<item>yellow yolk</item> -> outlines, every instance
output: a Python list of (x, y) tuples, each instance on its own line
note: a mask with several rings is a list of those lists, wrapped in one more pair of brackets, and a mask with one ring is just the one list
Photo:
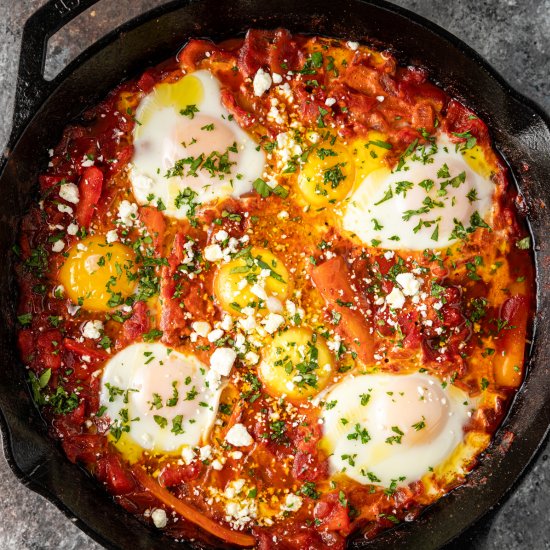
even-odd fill
[(360, 139), (352, 143), (352, 154), (355, 164), (355, 181), (359, 183), (372, 172), (387, 165), (385, 159), (392, 146), (387, 142), (387, 136), (379, 132), (373, 131), (368, 133), (367, 139)]
[(269, 251), (263, 248), (253, 247), (247, 257), (240, 257), (232, 260), (222, 266), (217, 273), (214, 282), (214, 290), (216, 297), (224, 309), (234, 315), (244, 308), (251, 307), (265, 312), (265, 302), (268, 297), (274, 297), (283, 302), (289, 295), (289, 274), (283, 263)]
[(314, 334), (311, 329), (303, 327), (294, 327), (277, 335), (265, 349), (259, 369), (259, 375), (269, 394), (275, 397), (285, 396), (289, 401), (301, 401), (314, 396), (326, 387), (332, 374), (334, 362), (330, 351), (324, 339)]
[(134, 278), (135, 273), (134, 269), (135, 259), (133, 251), (126, 246), (119, 243), (107, 244), (104, 236), (94, 236), (80, 242), (69, 250), (68, 257), (58, 273), (58, 278), (72, 302), (77, 303), (87, 310), (92, 311), (107, 311), (120, 303), (133, 292), (136, 284)]
[(328, 140), (319, 143), (309, 155), (298, 176), (298, 186), (307, 202), (314, 206), (324, 206), (344, 200), (354, 188), (356, 182), (360, 182), (373, 171), (386, 166), (385, 158), (391, 146), (386, 140), (386, 136), (379, 132), (371, 131), (366, 139), (362, 138), (349, 143), (335, 142)]
[(161, 107), (174, 107), (178, 111), (189, 112), (193, 114), (192, 112), (202, 100), (203, 96), (203, 86), (200, 80), (191, 74), (174, 83), (163, 83), (156, 85), (152, 92), (153, 96), (149, 102), (140, 110), (139, 117), (140, 124), (135, 126), (134, 135), (135, 138), (139, 138), (144, 129), (149, 122), (153, 114)]
[(475, 146), (469, 150), (464, 153), (463, 158), (472, 169), (481, 176), (488, 179), (490, 178), (494, 171), (484, 153), (483, 149), (479, 146)]
[(332, 145), (328, 142), (323, 142), (309, 155), (298, 177), (298, 185), (307, 202), (314, 206), (322, 206), (343, 200), (347, 195), (353, 186), (355, 169), (351, 156), (345, 147), (337, 143)]

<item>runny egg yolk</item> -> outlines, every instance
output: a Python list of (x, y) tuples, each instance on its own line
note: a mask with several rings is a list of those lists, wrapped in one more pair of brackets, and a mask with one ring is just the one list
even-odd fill
[(386, 165), (384, 159), (391, 146), (386, 140), (385, 135), (378, 132), (370, 132), (366, 139), (362, 138), (346, 144), (330, 139), (320, 142), (309, 154), (298, 176), (298, 186), (307, 202), (314, 206), (324, 206), (344, 200), (353, 188), (356, 181), (360, 181), (371, 172)]
[(343, 144), (324, 142), (317, 146), (308, 157), (298, 176), (298, 185), (307, 202), (314, 206), (322, 206), (343, 200), (352, 188), (354, 181), (354, 164), (350, 155)]
[(179, 111), (187, 112), (189, 117), (193, 116), (198, 104), (201, 103), (203, 96), (203, 86), (200, 80), (192, 75), (187, 75), (180, 80), (174, 83), (167, 82), (156, 85), (151, 93), (153, 97), (140, 108), (139, 119), (140, 124), (135, 126), (134, 133), (134, 138), (139, 138), (152, 116), (157, 111), (159, 106), (173, 106)]
[(133, 292), (136, 284), (135, 279), (135, 257), (133, 251), (128, 247), (118, 242), (107, 244), (104, 236), (93, 236), (81, 241), (69, 250), (68, 257), (58, 273), (58, 278), (72, 302), (80, 305), (85, 309), (91, 311), (108, 311), (120, 303)]

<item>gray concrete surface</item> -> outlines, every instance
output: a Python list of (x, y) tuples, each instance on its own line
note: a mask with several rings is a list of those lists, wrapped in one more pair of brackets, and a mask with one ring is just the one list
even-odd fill
[[(515, 87), (550, 111), (550, 0), (393, 0), (398, 4), (425, 16), (465, 41), (484, 56)], [(471, 548), (477, 550), (550, 549), (550, 446), (547, 442), (530, 472), (523, 479), (503, 506), (459, 541), (453, 548)], [(101, 548), (80, 531), (51, 504), (23, 487), (14, 477), (2, 456), (0, 460), (0, 550), (96, 550)], [(85, 14), (50, 41), (50, 57), (45, 71), (52, 77), (81, 50), (115, 26), (148, 8), (163, 4), (163, 0), (101, 0), (92, 11)], [(0, 0), (0, 151), (4, 146), (10, 131), (14, 92), (14, 86), (22, 25), (30, 13), (44, 4), (44, 0)]]

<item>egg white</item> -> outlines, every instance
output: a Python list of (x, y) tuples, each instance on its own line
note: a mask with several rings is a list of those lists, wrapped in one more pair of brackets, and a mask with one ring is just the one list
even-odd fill
[(325, 405), (322, 411), (324, 439), (323, 444), (330, 454), (329, 461), (331, 474), (344, 474), (362, 484), (376, 484), (386, 486), (401, 486), (420, 479), (449, 456), (463, 440), (463, 429), (469, 420), (474, 403), (463, 391), (451, 385), (444, 388), (438, 378), (425, 374), (418, 373), (405, 375), (384, 374), (351, 376), (336, 385), (325, 397)]
[[(163, 213), (167, 216), (181, 219), (186, 217), (189, 207), (185, 202), (176, 204), (177, 195), (188, 187), (197, 194), (193, 202), (202, 203), (231, 196), (238, 197), (252, 190), (254, 181), (262, 175), (265, 162), (264, 154), (250, 136), (242, 130), (227, 110), (222, 106), (219, 81), (208, 71), (202, 70), (184, 76), (181, 81), (163, 86), (180, 87), (172, 94), (160, 94), (154, 89), (142, 99), (135, 113), (137, 122), (133, 131), (134, 153), (129, 175), (137, 202), (141, 204), (164, 205)], [(228, 160), (233, 163), (229, 174), (217, 174), (213, 176), (205, 169), (198, 170), (195, 176), (187, 174), (187, 165), (183, 176), (165, 177), (180, 159), (197, 158), (202, 154), (206, 158), (215, 151), (221, 154), (228, 152)], [(189, 84), (189, 101), (198, 111), (186, 116), (180, 113), (183, 106), (181, 95), (185, 96), (185, 83)]]
[[(466, 230), (472, 227), (471, 218), (476, 212), (483, 220), (490, 222), (494, 185), (491, 180), (474, 171), (464, 157), (470, 152), (461, 150), (444, 135), (440, 135), (434, 144), (425, 146), (426, 155), (416, 153), (408, 157), (404, 165), (391, 171), (385, 168), (377, 170), (366, 177), (351, 196), (343, 220), (344, 229), (354, 234), (363, 242), (369, 245), (390, 249), (423, 250), (427, 248), (435, 249), (447, 247), (458, 239), (453, 232), (458, 221)], [(441, 176), (446, 165), (449, 176)], [(422, 209), (427, 211), (417, 213)]]
[[(136, 343), (120, 351), (107, 362), (101, 380), (100, 403), (105, 409), (104, 414), (114, 426), (128, 426), (127, 435), (143, 449), (159, 451), (176, 451), (185, 445), (196, 446), (206, 439), (214, 423), (222, 389), (216, 384), (208, 384), (208, 368), (193, 355), (184, 355), (159, 343)], [(174, 430), (173, 421), (182, 415), (181, 430)], [(166, 403), (174, 397), (174, 382), (178, 395), (176, 403), (171, 407)], [(166, 420), (166, 426), (162, 427), (155, 419), (155, 415)], [(126, 417), (129, 422), (122, 421)]]

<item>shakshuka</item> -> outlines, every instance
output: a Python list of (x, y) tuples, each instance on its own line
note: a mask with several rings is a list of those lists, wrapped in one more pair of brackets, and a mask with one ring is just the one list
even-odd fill
[(530, 238), (521, 215), (522, 204), (502, 158), (493, 149), (488, 127), (474, 112), (431, 82), (423, 68), (398, 65), (392, 53), (346, 40), (294, 35), (282, 30), (250, 30), (245, 38), (219, 43), (191, 39), (176, 57), (119, 86), (65, 131), (39, 181), (39, 198), (22, 222), (17, 270), (20, 288), (18, 343), (34, 399), (69, 460), (87, 468), (128, 512), (177, 539), (227, 547), (343, 549), (352, 536), (373, 537), (382, 530), (416, 519), (423, 509), (462, 483), (493, 436), (524, 376), (524, 358), (533, 309), (534, 277)]

